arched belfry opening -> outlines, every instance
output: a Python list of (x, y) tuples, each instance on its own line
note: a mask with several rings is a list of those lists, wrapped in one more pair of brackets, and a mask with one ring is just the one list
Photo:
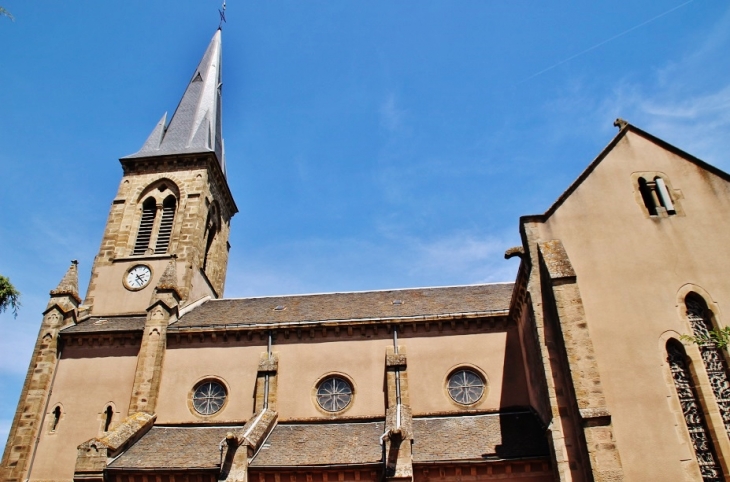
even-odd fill
[(176, 187), (171, 187), (175, 184), (168, 181), (161, 181), (147, 188), (141, 197), (141, 213), (134, 245), (131, 255), (138, 256), (153, 254), (164, 254), (168, 252), (174, 228), (176, 211), (178, 206), (178, 196)]
[(206, 242), (203, 263), (203, 270), (206, 271), (209, 265), (210, 260), (214, 254), (211, 248), (212, 248), (217, 235), (220, 230), (220, 224), (221, 224), (219, 211), (216, 203), (212, 203), (210, 206), (206, 222), (206, 229), (204, 234), (205, 242)]

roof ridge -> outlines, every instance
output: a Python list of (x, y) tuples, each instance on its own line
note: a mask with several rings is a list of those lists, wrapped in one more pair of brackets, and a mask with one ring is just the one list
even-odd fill
[(501, 285), (514, 285), (515, 281), (506, 281), (504, 282), (481, 283), (458, 285), (430, 286), (407, 288), (400, 288), (373, 290), (347, 291), (320, 292), (316, 293), (287, 294), (281, 295), (271, 295), (244, 297), (239, 297), (214, 299), (208, 300), (211, 302), (216, 302), (242, 300), (281, 298), (315, 296), (339, 294), (359, 294), (370, 293), (399, 292), (412, 291), (430, 289), (439, 289), (462, 288)]

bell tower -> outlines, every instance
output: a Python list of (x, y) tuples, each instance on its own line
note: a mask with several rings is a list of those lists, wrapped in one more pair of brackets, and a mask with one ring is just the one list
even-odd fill
[(178, 106), (169, 123), (165, 113), (138, 153), (120, 159), (124, 174), (112, 204), (99, 252), (95, 258), (86, 298), (81, 309), (82, 313), (105, 316), (144, 313), (149, 304), (154, 288), (172, 259), (176, 265), (177, 281), (183, 305), (207, 296), (217, 298), (223, 295), (228, 260), (230, 220), (237, 211), (226, 177), (224, 144), (222, 136), (221, 75), (221, 29), (214, 35), (192, 77)]

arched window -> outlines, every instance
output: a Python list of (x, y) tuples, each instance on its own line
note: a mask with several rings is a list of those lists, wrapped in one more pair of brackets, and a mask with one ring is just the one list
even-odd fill
[(719, 464), (714, 445), (710, 436), (704, 414), (698, 400), (697, 391), (690, 371), (687, 357), (682, 345), (675, 340), (669, 340), (666, 346), (668, 361), (676, 390), (701, 473), (703, 481), (712, 482), (719, 482), (724, 480), (722, 470)]
[(61, 408), (60, 406), (56, 406), (52, 412), (53, 417), (51, 423), (51, 432), (55, 432), (58, 426), (61, 416)]
[(107, 405), (104, 415), (104, 426), (103, 431), (107, 433), (110, 429), (113, 417), (113, 409), (111, 405), (109, 405), (108, 407)]
[[(726, 431), (730, 436), (730, 376), (727, 363), (721, 351), (714, 342), (708, 341), (699, 345), (699, 347), (705, 368), (722, 417)], [(685, 299), (686, 313), (692, 328), (693, 334), (697, 339), (709, 340), (710, 331), (714, 329), (711, 313), (704, 299), (696, 293), (689, 293)]]
[(166, 198), (163, 202), (163, 206), (161, 218), (154, 254), (163, 254), (167, 252), (173, 227), (176, 205), (176, 201), (175, 197), (171, 195)]
[(142, 214), (133, 253), (135, 255), (145, 255), (150, 243), (156, 215), (156, 202), (153, 197), (149, 197), (144, 201), (142, 209)]

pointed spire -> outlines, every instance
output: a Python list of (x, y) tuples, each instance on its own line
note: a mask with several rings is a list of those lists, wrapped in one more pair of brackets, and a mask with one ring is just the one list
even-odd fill
[(78, 260), (72, 260), (71, 265), (62, 279), (56, 289), (50, 291), (50, 296), (70, 296), (80, 303), (81, 299), (78, 293)]
[(222, 60), (221, 29), (218, 29), (213, 37), (201, 61), (196, 69), (178, 106), (168, 126), (165, 126), (166, 114), (154, 129), (140, 151), (126, 158), (132, 158), (191, 153), (214, 152), (225, 174), (225, 165), (222, 135), (222, 113), (221, 96), (222, 78), (221, 74)]

